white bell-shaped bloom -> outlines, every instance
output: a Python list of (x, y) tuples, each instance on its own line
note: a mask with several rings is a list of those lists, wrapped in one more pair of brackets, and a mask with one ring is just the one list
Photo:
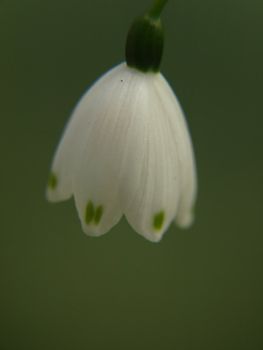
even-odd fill
[(89, 235), (98, 236), (108, 232), (124, 215), (134, 230), (149, 240), (158, 242), (174, 218), (179, 226), (187, 228), (193, 221), (193, 210), (196, 194), (196, 175), (193, 151), (187, 125), (181, 108), (172, 90), (161, 73), (141, 72), (122, 63), (111, 70), (97, 81), (80, 100), (65, 130), (54, 157), (47, 194), (49, 201), (59, 201), (68, 199), (73, 195), (84, 232)]

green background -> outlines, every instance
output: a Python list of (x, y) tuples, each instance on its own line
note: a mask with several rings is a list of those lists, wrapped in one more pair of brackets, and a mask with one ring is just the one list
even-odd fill
[(82, 93), (96, 78), (123, 59), (125, 36), (131, 20), (149, 6), (150, 1), (108, 0), (0, 0), (0, 71), (1, 165), (0, 298), (0, 350), (30, 349), (141, 349), (216, 350), (238, 349), (263, 350), (263, 244), (262, 203), (263, 187), (262, 140), (263, 116), (262, 100), (263, 64), (263, 0), (170, 0), (163, 16), (166, 32), (166, 43), (162, 71), (174, 88), (186, 112), (194, 142), (199, 176), (199, 194), (196, 212), (196, 224), (189, 230), (184, 232), (172, 226), (159, 244), (150, 243), (135, 233), (124, 220), (108, 234), (100, 238), (89, 238), (82, 233), (72, 200), (54, 206), (46, 202), (44, 194), (51, 159), (63, 127), (72, 109)]

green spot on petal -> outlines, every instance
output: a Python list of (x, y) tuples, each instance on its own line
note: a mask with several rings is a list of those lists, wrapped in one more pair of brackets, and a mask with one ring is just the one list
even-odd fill
[(86, 207), (85, 216), (85, 221), (87, 225), (91, 223), (94, 217), (95, 213), (94, 205), (93, 205), (92, 201), (89, 201)]
[(57, 177), (52, 171), (49, 176), (48, 183), (48, 187), (53, 190), (57, 187), (58, 179), (57, 181)]
[(101, 205), (97, 207), (95, 211), (94, 219), (94, 223), (97, 225), (98, 225), (100, 221), (103, 214), (103, 206)]
[(162, 227), (164, 222), (165, 216), (164, 210), (160, 212), (155, 214), (153, 220), (153, 226), (155, 230), (161, 230)]

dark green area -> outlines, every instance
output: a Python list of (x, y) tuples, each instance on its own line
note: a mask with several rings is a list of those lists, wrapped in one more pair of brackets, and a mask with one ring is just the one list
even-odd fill
[(97, 207), (95, 211), (94, 219), (94, 223), (97, 225), (98, 225), (100, 221), (103, 214), (103, 206), (101, 205)]
[(90, 201), (89, 201), (86, 207), (85, 216), (85, 221), (87, 225), (91, 223), (93, 221), (95, 213), (95, 209), (93, 203)]
[(262, 99), (263, 61), (263, 2), (259, 0), (187, 0), (169, 1), (162, 15), (166, 36), (161, 70), (174, 88), (186, 113), (197, 157), (199, 188), (195, 225), (190, 230), (181, 230), (172, 225), (160, 243), (154, 244), (147, 241), (133, 231), (125, 220), (99, 238), (91, 238), (83, 234), (73, 200), (52, 205), (45, 200), (45, 186), (53, 155), (65, 124), (73, 108), (85, 89), (105, 71), (124, 59), (126, 33), (133, 18), (149, 8), (151, 1), (102, 0), (98, 1), (70, 0), (3, 0), (0, 7), (0, 40), (1, 44), (0, 67), (1, 164), (0, 297), (0, 350), (103, 350), (107, 349), (146, 350), (261, 350), (263, 346), (262, 322), (263, 306), (263, 223), (262, 219), (263, 177), (262, 151), (263, 109)]
[(154, 215), (153, 224), (154, 229), (159, 230), (162, 228), (165, 218), (165, 214), (164, 211), (162, 211)]
[(48, 181), (48, 187), (53, 190), (57, 187), (57, 183), (58, 183), (57, 177), (54, 173), (50, 173)]
[(126, 61), (129, 66), (137, 69), (141, 71), (146, 72), (150, 71), (159, 72), (163, 51), (164, 36), (161, 21), (160, 19), (156, 19), (146, 15), (139, 18), (134, 21), (130, 29), (127, 37), (126, 46)]

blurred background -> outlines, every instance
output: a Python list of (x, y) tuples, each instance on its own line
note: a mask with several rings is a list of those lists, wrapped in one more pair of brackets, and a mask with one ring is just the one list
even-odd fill
[(150, 243), (134, 232), (124, 220), (108, 234), (98, 239), (87, 237), (82, 233), (73, 201), (52, 205), (46, 202), (44, 193), (51, 160), (63, 128), (74, 106), (85, 89), (104, 72), (123, 60), (126, 33), (133, 18), (147, 9), (152, 0), (104, 0), (0, 0), (0, 69), (1, 167), (0, 296), (0, 350), (29, 349), (77, 349), (162, 349), (192, 350), (263, 349), (263, 240), (262, 205), (263, 187), (262, 140), (263, 116), (262, 99), (263, 63), (263, 3), (259, 0), (170, 0), (163, 15), (166, 32), (166, 43), (162, 66), (162, 72), (174, 88), (186, 113), (196, 152), (199, 180), (199, 195), (196, 210), (196, 223), (190, 230), (184, 231), (172, 226), (159, 244)]

